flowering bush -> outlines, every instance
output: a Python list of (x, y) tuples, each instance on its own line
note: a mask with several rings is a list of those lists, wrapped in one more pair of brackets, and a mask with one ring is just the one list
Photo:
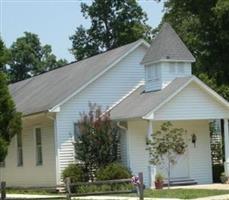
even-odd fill
[(136, 186), (140, 185), (140, 181), (138, 176), (133, 176), (131, 179), (131, 183), (135, 186)]

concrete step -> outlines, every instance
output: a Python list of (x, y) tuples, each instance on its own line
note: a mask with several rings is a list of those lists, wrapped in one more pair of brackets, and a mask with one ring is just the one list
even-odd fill
[[(170, 180), (170, 186), (179, 186), (192, 185), (196, 185), (197, 183), (194, 179), (186, 178), (174, 178)], [(164, 182), (164, 186), (168, 186), (168, 180), (165, 180)]]

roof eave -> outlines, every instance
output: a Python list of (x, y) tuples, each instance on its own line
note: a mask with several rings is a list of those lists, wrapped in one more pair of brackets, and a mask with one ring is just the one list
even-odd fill
[(142, 61), (141, 64), (144, 65), (149, 65), (161, 62), (181, 62), (192, 63), (196, 62), (196, 61), (195, 57), (194, 59), (190, 60), (189, 59), (185, 60), (170, 59), (162, 59), (151, 61)]

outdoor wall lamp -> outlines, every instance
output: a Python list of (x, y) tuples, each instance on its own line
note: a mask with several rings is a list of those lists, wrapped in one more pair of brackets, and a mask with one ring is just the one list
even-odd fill
[(195, 148), (196, 146), (197, 137), (196, 134), (193, 133), (191, 137), (192, 141), (192, 142), (194, 145)]

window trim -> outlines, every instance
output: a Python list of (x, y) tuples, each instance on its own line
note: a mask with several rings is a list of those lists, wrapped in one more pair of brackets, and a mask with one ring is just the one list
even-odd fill
[[(15, 138), (16, 148), (16, 153), (17, 163), (17, 167), (23, 167), (24, 163), (23, 152), (23, 139), (22, 132), (20, 133), (21, 137), (21, 147), (18, 146), (18, 136), (17, 134)], [(19, 148), (21, 151), (22, 156), (21, 159), (22, 159), (20, 164), (19, 161)]]
[[(35, 164), (37, 167), (42, 166), (43, 166), (44, 162), (43, 154), (43, 150), (42, 135), (42, 127), (40, 126), (36, 126), (33, 131), (34, 133), (34, 151), (35, 157), (34, 155), (35, 160)], [(40, 129), (41, 133), (40, 131), (41, 137), (41, 142), (40, 146), (41, 150), (41, 163), (38, 163), (38, 155), (37, 146), (38, 148), (37, 144), (36, 131), (36, 129)]]

